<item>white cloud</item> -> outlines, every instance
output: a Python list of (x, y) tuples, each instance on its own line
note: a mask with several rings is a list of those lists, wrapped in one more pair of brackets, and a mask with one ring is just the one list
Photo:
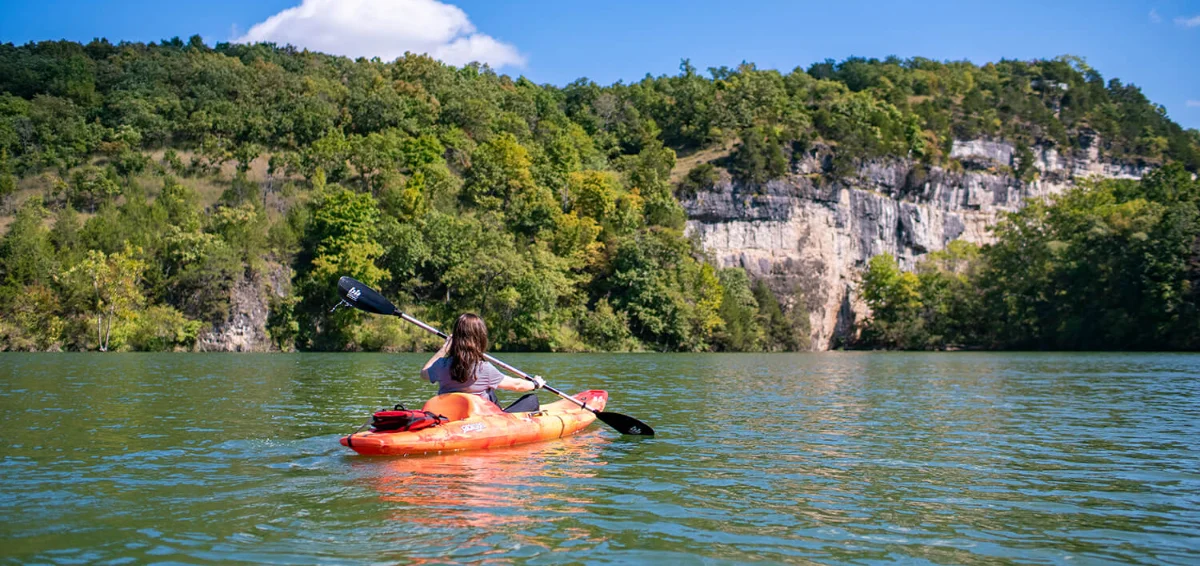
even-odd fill
[(1192, 108), (1200, 107), (1200, 100), (1187, 100), (1185, 104), (1187, 107)]
[(354, 57), (378, 57), (389, 61), (407, 52), (426, 53), (453, 66), (476, 61), (498, 68), (509, 66), (522, 67), (526, 59), (514, 46), (478, 32), (464, 11), (455, 6), (435, 0), (303, 0), (300, 5), (282, 11), (255, 25), (244, 35), (232, 41), (240, 43), (269, 42), (293, 45), (315, 51)]
[(1157, 13), (1156, 9), (1151, 9), (1148, 16), (1151, 23), (1161, 23), (1162, 19), (1160, 15)]
[(1180, 17), (1175, 18), (1175, 23), (1189, 28), (1194, 27), (1200, 26), (1200, 15), (1199, 15), (1188, 18)]

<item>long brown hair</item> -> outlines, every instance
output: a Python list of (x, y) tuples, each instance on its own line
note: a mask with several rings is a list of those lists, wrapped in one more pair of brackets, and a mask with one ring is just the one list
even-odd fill
[(473, 382), (476, 377), (476, 368), (488, 346), (488, 332), (484, 321), (476, 315), (471, 313), (464, 313), (457, 320), (454, 326), (452, 341), (450, 349), (451, 361), (450, 373), (453, 380), (460, 383), (466, 383)]

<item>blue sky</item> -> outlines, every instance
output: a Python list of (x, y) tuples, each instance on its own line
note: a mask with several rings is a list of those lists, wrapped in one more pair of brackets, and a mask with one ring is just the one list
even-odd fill
[[(254, 27), (302, 0), (112, 1), (82, 0), (0, 0), (0, 41), (17, 43), (46, 39), (150, 41), (199, 33), (209, 44), (246, 37), (297, 38), (321, 50), (377, 50), (426, 48), (453, 63), (465, 57), (481, 57), (511, 74), (523, 74), (538, 82), (561, 85), (584, 75), (602, 84), (677, 71), (680, 58), (690, 58), (699, 69), (748, 61), (785, 71), (828, 58), (911, 56), (984, 62), (1007, 58), (1025, 59), (1070, 54), (1083, 56), (1107, 78), (1115, 77), (1141, 86), (1150, 99), (1167, 107), (1170, 117), (1187, 127), (1200, 128), (1200, 0), (1151, 2), (1114, 1), (910, 2), (861, 1), (823, 2), (674, 0), (585, 2), (545, 0), (520, 1), (448, 0), (458, 11), (432, 0), (305, 0), (316, 12), (315, 18), (283, 17), (272, 26)], [(403, 7), (410, 12), (382, 14), (369, 13), (382, 5)], [(322, 24), (337, 21), (332, 34)], [(418, 7), (423, 16), (409, 15)], [(376, 39), (389, 45), (376, 47)]]

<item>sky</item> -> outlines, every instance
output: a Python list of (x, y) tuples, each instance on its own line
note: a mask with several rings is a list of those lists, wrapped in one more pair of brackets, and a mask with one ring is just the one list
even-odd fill
[(1105, 76), (1140, 86), (1151, 100), (1166, 107), (1171, 118), (1189, 128), (1200, 126), (1200, 0), (1146, 2), (1109, 0), (911, 1), (660, 0), (587, 2), (571, 0), (221, 0), (40, 0), (0, 0), (0, 42), (22, 43), (47, 39), (152, 41), (200, 34), (208, 44), (231, 41), (275, 41), (343, 55), (394, 57), (406, 51), (427, 52), (453, 65), (479, 59), (510, 75), (524, 75), (536, 82), (563, 85), (582, 76), (603, 84), (677, 72), (683, 57), (700, 69), (750, 62), (786, 72), (827, 58), (917, 56), (940, 60), (968, 60), (978, 64), (1001, 59), (1051, 58), (1063, 54), (1079, 55)]

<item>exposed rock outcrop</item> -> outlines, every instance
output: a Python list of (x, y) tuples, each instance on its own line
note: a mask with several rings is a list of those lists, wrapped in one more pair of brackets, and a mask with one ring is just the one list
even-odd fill
[(762, 185), (745, 185), (724, 176), (714, 187), (681, 200), (689, 218), (687, 228), (722, 267), (743, 267), (754, 277), (765, 278), (780, 297), (789, 297), (796, 288), (802, 290), (811, 319), (813, 349), (822, 350), (837, 346), (854, 331), (856, 321), (867, 312), (856, 292), (859, 275), (871, 257), (886, 252), (895, 255), (903, 268), (911, 269), (922, 254), (942, 249), (955, 238), (983, 244), (992, 239), (989, 229), (1001, 212), (1018, 210), (1028, 199), (1057, 193), (1089, 176), (1140, 178), (1147, 168), (1100, 161), (1094, 140), (1087, 140), (1078, 155), (1064, 156), (1052, 149), (1032, 150), (1038, 180), (1023, 184), (1013, 173), (1019, 164), (1018, 151), (1008, 142), (987, 140), (955, 141), (950, 155), (964, 167), (953, 171), (901, 159), (866, 160), (850, 178), (832, 178), (829, 149), (818, 148), (796, 158), (791, 175)]
[(195, 347), (201, 351), (236, 352), (263, 352), (276, 350), (267, 331), (267, 321), (269, 313), (271, 294), (282, 299), (290, 293), (292, 270), (286, 266), (273, 264), (251, 276), (244, 276), (236, 282), (231, 291), (229, 315), (226, 321), (201, 334)]

